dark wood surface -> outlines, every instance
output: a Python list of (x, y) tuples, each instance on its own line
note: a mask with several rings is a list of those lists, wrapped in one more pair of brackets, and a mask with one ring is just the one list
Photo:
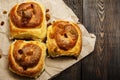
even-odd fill
[(97, 38), (95, 48), (95, 50), (89, 55), (74, 65), (62, 72), (58, 75), (51, 79), (54, 80), (120, 80), (120, 0), (64, 0), (67, 5), (73, 10), (80, 20), (80, 22), (84, 24), (86, 28), (90, 33), (94, 33), (95, 34)]

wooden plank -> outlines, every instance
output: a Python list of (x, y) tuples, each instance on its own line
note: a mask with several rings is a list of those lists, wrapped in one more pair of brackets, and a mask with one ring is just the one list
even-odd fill
[[(80, 62), (76, 64), (62, 72), (58, 75), (51, 79), (49, 80), (81, 80), (81, 62)], [(82, 19), (83, 15), (82, 12), (83, 14), (82, 10), (83, 10), (82, 6), (83, 8), (82, 4), (82, 0), (64, 0), (65, 3), (73, 10), (80, 20), (78, 21), (82, 22)]]
[(83, 0), (83, 24), (85, 25), (89, 32), (94, 33), (96, 34), (97, 38), (96, 44), (94, 52), (83, 60), (82, 61), (82, 80), (120, 80), (120, 45), (120, 20), (119, 22), (120, 16), (120, 9), (119, 11), (120, 5), (120, 1), (118, 0)]
[(59, 74), (51, 78), (50, 80), (81, 80), (81, 74), (82, 76), (81, 71), (81, 62), (79, 62), (74, 65), (65, 70)]
[(83, 21), (83, 0), (63, 0), (68, 6), (69, 7), (70, 7), (77, 16), (78, 17), (80, 22), (82, 23)]

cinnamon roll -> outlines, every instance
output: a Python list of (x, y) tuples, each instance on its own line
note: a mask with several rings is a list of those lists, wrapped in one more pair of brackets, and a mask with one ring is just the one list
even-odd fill
[(60, 20), (62, 21), (58, 20), (60, 21), (55, 21), (52, 25), (48, 27), (47, 36), (47, 44), (48, 52), (49, 56), (53, 57), (64, 56), (71, 56), (78, 57), (81, 51), (82, 45), (82, 34), (80, 29), (77, 24), (76, 24), (72, 22), (66, 21)]
[(37, 41), (30, 41), (16, 40), (17, 41), (13, 42), (10, 46), (8, 58), (9, 64), (8, 62), (9, 66), (9, 69), (13, 72), (17, 74), (22, 76), (33, 77), (37, 77), (44, 69), (44, 62), (46, 54), (46, 48), (45, 44), (42, 43)]
[(46, 24), (45, 11), (44, 7), (39, 3), (33, 2), (26, 2), (24, 3), (18, 4), (14, 6), (11, 10), (9, 15), (10, 27), (10, 33), (12, 38), (15, 39), (13, 38), (18, 39), (33, 39), (33, 40), (37, 39), (44, 40), (44, 39), (46, 36)]

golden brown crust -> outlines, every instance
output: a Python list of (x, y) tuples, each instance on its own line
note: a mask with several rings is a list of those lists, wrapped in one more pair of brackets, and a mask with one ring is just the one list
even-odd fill
[(23, 3), (19, 5), (14, 6), (10, 12), (10, 17), (15, 26), (19, 27), (20, 28), (35, 28), (39, 26), (37, 25), (40, 25), (42, 23), (43, 19), (43, 13), (39, 5), (33, 2), (26, 2), (28, 3)]
[(75, 57), (79, 56), (79, 55), (81, 51), (82, 43), (82, 37), (81, 33), (82, 34), (80, 29), (77, 24), (76, 24), (72, 22), (64, 21), (60, 20), (62, 21), (55, 21), (52, 25), (48, 27), (47, 38), (47, 43), (48, 51), (49, 55), (53, 57), (62, 56), (75, 56)]
[(9, 62), (9, 66), (10, 70), (17, 74), (22, 75), (20, 76), (34, 77), (38, 76), (42, 71), (44, 68), (44, 61), (46, 53), (45, 54), (46, 48), (44, 44), (37, 41), (28, 41), (18, 40), (16, 41), (15, 42), (11, 44), (9, 51), (9, 54), (8, 58)]
[(37, 40), (35, 39), (39, 40), (38, 39), (40, 40), (44, 40), (46, 36), (46, 29), (47, 27), (45, 15), (45, 10), (43, 6), (39, 3), (35, 2), (26, 2), (24, 3), (18, 4), (16, 5), (11, 9), (9, 18), (10, 24), (10, 34), (12, 39), (30, 39)]
[(76, 29), (75, 29), (73, 25), (68, 22), (62, 21), (58, 21), (60, 22), (56, 22), (53, 24), (53, 28), (52, 28), (54, 33), (49, 36), (55, 36), (52, 38), (54, 38), (59, 48), (64, 50), (68, 50), (74, 47), (78, 38), (78, 34)]

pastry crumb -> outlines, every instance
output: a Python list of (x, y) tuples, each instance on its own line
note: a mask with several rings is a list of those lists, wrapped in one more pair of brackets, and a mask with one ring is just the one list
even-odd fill
[(49, 12), (49, 9), (46, 9), (46, 12)]
[(52, 25), (52, 23), (48, 23), (47, 26), (47, 27), (51, 25)]
[(0, 25), (1, 24), (2, 27), (4, 25), (4, 21), (1, 21)]
[(50, 14), (46, 14), (46, 20), (49, 21), (50, 19)]
[(7, 10), (6, 12), (4, 9), (3, 14), (7, 14)]

